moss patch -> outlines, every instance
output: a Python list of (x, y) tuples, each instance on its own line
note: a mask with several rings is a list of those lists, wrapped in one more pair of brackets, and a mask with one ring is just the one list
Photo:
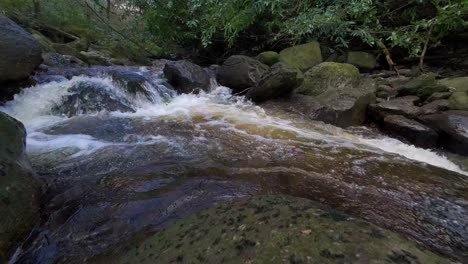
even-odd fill
[(314, 203), (308, 200), (284, 196), (262, 196), (239, 201), (221, 204), (216, 207), (194, 215), (181, 221), (169, 228), (131, 247), (122, 256), (117, 257), (118, 263), (449, 263), (448, 261), (424, 249), (392, 232), (383, 229), (361, 220), (353, 219), (339, 212), (322, 210)]

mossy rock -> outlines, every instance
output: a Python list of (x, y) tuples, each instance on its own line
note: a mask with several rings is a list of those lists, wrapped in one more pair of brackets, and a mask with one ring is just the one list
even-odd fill
[(448, 87), (451, 88), (455, 89), (458, 92), (463, 91), (468, 92), (468, 76), (466, 77), (448, 78), (440, 80), (439, 83)]
[(279, 55), (280, 61), (285, 63), (289, 65), (290, 67), (297, 68), (304, 72), (323, 61), (319, 42), (314, 41), (308, 43), (287, 48), (281, 51)]
[(250, 198), (235, 202), (226, 202), (216, 207), (189, 217), (153, 236), (128, 248), (124, 254), (114, 258), (113, 263), (284, 263), (450, 263), (449, 261), (425, 249), (393, 232), (383, 229), (365, 221), (352, 218), (337, 211), (320, 209), (316, 203), (303, 199), (285, 196), (264, 196)]
[(377, 63), (374, 55), (366, 52), (355, 51), (351, 51), (347, 53), (347, 60), (346, 62), (353, 65), (362, 70), (367, 71), (371, 70), (375, 68)]
[(454, 92), (449, 99), (449, 109), (454, 110), (461, 110), (468, 111), (468, 96), (467, 92)]
[(279, 55), (277, 52), (271, 51), (266, 51), (257, 55), (256, 59), (265, 64), (269, 66), (271, 66), (279, 62)]
[(319, 95), (328, 90), (333, 89), (344, 89), (344, 87), (353, 86), (359, 82), (360, 78), (359, 70), (353, 65), (349, 64), (330, 62), (323, 62), (304, 73), (304, 84), (298, 89), (298, 93), (313, 96)]
[(437, 83), (436, 79), (434, 74), (428, 73), (429, 74), (424, 74), (418, 77), (411, 80), (402, 86), (399, 90), (399, 95), (402, 96), (411, 95), (415, 95), (419, 97), (424, 100), (431, 96), (431, 95), (435, 93), (446, 92), (450, 90), (447, 86)]
[(24, 152), (25, 138), (26, 134), (24, 126), (18, 121), (0, 111), (0, 213), (0, 263), (4, 263), (14, 248), (30, 231), (34, 223), (38, 209), (39, 183), (32, 175), (32, 171), (28, 161)]

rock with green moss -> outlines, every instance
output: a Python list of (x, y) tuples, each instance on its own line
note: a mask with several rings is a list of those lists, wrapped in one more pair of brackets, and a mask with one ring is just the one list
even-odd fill
[(323, 61), (319, 42), (314, 41), (308, 43), (287, 48), (281, 51), (279, 55), (280, 61), (285, 63), (292, 67), (297, 68), (304, 72)]
[(468, 76), (464, 77), (448, 78), (440, 80), (439, 83), (453, 89), (458, 92), (463, 91), (468, 92)]
[(353, 65), (362, 70), (367, 71), (374, 69), (376, 66), (376, 59), (374, 55), (366, 52), (356, 51), (351, 51), (347, 53), (347, 57), (346, 62)]
[(24, 126), (18, 121), (0, 111), (0, 217), (0, 263), (4, 263), (16, 245), (30, 232), (35, 220), (38, 207), (39, 184), (32, 175), (32, 171), (28, 160), (25, 153), (25, 140), (26, 132)]
[(271, 51), (266, 51), (257, 55), (256, 59), (265, 64), (269, 66), (271, 66), (279, 62), (279, 55), (277, 52)]
[(393, 232), (383, 229), (365, 221), (352, 218), (338, 211), (327, 209), (321, 209), (320, 205), (308, 200), (285, 196), (265, 196), (250, 198), (235, 202), (227, 202), (183, 220), (169, 228), (129, 247), (121, 256), (114, 257), (113, 263), (281, 263), (446, 263), (450, 261), (431, 252)]
[(449, 99), (449, 109), (454, 110), (461, 110), (468, 111), (468, 96), (467, 92), (462, 92), (464, 91), (460, 92), (457, 92), (453, 93)]
[(337, 115), (337, 121), (336, 125), (344, 127), (362, 124), (365, 120), (365, 114), (368, 104), (375, 102), (375, 95), (376, 85), (374, 81), (366, 78), (361, 79), (358, 68), (350, 64), (330, 62), (324, 62), (314, 67), (305, 73), (303, 85), (296, 90), (297, 93), (315, 97), (319, 101), (335, 111)]
[(424, 100), (431, 96), (431, 95), (435, 93), (446, 92), (450, 90), (447, 86), (437, 83), (436, 79), (434, 74), (428, 73), (429, 74), (424, 74), (418, 77), (411, 80), (402, 86), (399, 90), (399, 95), (402, 96), (411, 95), (415, 95), (419, 97)]

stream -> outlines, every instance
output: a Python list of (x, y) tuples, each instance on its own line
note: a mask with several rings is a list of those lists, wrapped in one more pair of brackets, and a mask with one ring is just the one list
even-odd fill
[[(177, 94), (164, 80), (160, 69), (147, 67), (95, 67), (84, 69), (52, 69), (36, 77), (38, 84), (23, 91), (0, 109), (24, 123), (27, 129), (27, 152), (38, 177), (45, 183), (45, 193), (42, 201), (41, 218), (28, 238), (17, 251), (10, 263), (81, 263), (116, 250), (121, 244), (158, 231), (181, 219), (221, 201), (259, 194), (286, 194), (310, 199), (397, 232), (440, 254), (460, 260), (468, 260), (468, 169), (461, 164), (440, 154), (405, 144), (364, 127), (345, 129), (310, 120), (282, 111), (281, 107), (271, 104), (260, 107), (232, 94), (229, 88), (213, 84), (210, 92), (195, 94)], [(119, 79), (121, 75), (140, 80), (137, 84)]]

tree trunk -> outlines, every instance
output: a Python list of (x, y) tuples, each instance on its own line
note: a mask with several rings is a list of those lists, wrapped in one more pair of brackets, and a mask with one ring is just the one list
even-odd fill
[(33, 8), (34, 18), (38, 18), (38, 17), (40, 13), (40, 0), (32, 0), (33, 4)]
[(110, 19), (111, 9), (111, 0), (107, 0), (107, 10), (106, 8), (107, 17), (108, 21)]

